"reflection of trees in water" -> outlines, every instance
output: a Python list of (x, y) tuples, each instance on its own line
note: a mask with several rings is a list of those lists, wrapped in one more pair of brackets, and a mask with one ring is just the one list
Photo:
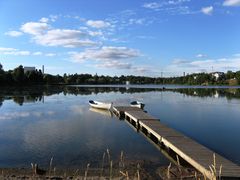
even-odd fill
[(156, 88), (131, 88), (127, 89), (124, 87), (82, 87), (70, 86), (66, 86), (64, 89), (64, 95), (70, 94), (77, 95), (87, 95), (103, 93), (118, 92), (123, 93), (121, 94), (128, 93), (134, 93), (147, 92), (158, 91), (162, 91), (162, 89)]
[(188, 88), (184, 89), (177, 89), (171, 90), (175, 92), (176, 92), (190, 96), (205, 97), (216, 97), (214, 98), (223, 97), (227, 97), (225, 98), (230, 99), (235, 98), (240, 99), (240, 89), (222, 89), (204, 88)]
[(3, 97), (0, 97), (0, 108), (2, 106), (4, 99)]
[(24, 96), (15, 96), (14, 98), (13, 96), (13, 101), (21, 106), (23, 105), (24, 101)]
[(189, 96), (204, 97), (216, 97), (214, 98), (222, 97), (226, 97), (227, 99), (240, 98), (240, 89), (224, 89), (202, 88), (188, 88), (172, 89), (150, 88), (130, 88), (126, 89), (125, 87), (89, 87), (67, 86), (33, 86), (29, 87), (25, 87), (15, 88), (17, 87), (1, 88), (0, 91), (0, 108), (4, 101), (9, 99), (13, 100), (16, 104), (22, 105), (28, 102), (34, 103), (43, 101), (44, 96), (49, 96), (62, 93), (65, 95), (89, 95), (94, 94), (116, 92), (124, 94), (125, 93), (129, 93), (154, 92), (171, 91)]

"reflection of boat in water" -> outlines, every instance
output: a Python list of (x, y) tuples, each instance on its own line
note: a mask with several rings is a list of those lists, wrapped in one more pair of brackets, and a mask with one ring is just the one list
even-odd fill
[(103, 109), (108, 110), (112, 108), (112, 103), (106, 103), (90, 100), (89, 101), (89, 105), (94, 108)]
[(107, 116), (112, 117), (113, 115), (113, 113), (109, 110), (99, 109), (90, 107), (89, 110), (93, 112), (94, 112)]
[(129, 104), (133, 107), (137, 107), (143, 109), (145, 105), (144, 103), (137, 101), (133, 101)]

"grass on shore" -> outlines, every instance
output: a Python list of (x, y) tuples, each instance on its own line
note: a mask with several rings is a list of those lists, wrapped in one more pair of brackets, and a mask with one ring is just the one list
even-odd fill
[[(176, 156), (177, 162), (177, 166), (170, 163), (167, 167), (163, 166), (155, 166), (151, 162), (141, 161), (138, 162), (126, 161), (125, 156), (123, 151), (121, 151), (118, 161), (114, 162), (111, 156), (110, 150), (108, 148), (103, 154), (101, 162), (98, 167), (91, 167), (90, 163), (86, 164), (86, 168), (78, 169), (71, 169), (59, 170), (55, 167), (53, 162), (54, 160), (53, 156), (50, 160), (48, 169), (42, 169), (35, 163), (31, 163), (31, 168), (27, 169), (23, 168), (4, 169), (0, 169), (0, 179), (4, 179), (8, 180), (13, 179), (29, 179), (33, 180), (38, 179), (54, 179), (58, 180), (62, 179), (87, 180), (124, 180), (143, 180), (166, 179), (172, 180), (176, 179), (193, 180), (198, 180), (207, 179), (206, 176), (198, 172), (192, 168), (188, 168), (181, 166), (178, 156)], [(212, 175), (212, 180), (217, 180), (221, 178), (222, 165), (219, 170), (216, 169), (216, 160), (215, 153), (213, 156), (213, 164), (209, 166), (210, 171)]]

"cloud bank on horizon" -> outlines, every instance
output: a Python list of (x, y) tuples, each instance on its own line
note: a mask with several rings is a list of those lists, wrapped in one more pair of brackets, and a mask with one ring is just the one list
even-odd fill
[[(69, 3), (65, 0), (61, 2), (55, 1), (39, 1), (37, 6), (29, 0), (21, 2), (14, 0), (14, 3), (5, 2), (1, 4), (0, 19), (3, 25), (0, 31), (1, 40), (0, 45), (0, 61), (6, 69), (11, 69), (20, 64), (41, 67), (42, 63), (46, 66), (47, 72), (55, 74), (72, 73), (94, 73), (110, 75), (132, 74), (136, 75), (159, 76), (163, 71), (165, 76), (173, 76), (180, 75), (184, 72), (188, 73), (199, 72), (210, 72), (213, 67), (215, 71), (240, 70), (240, 56), (235, 54), (240, 54), (240, 25), (237, 21), (240, 17), (240, 0), (219, 0), (207, 2), (197, 2), (193, 0), (174, 0), (152, 1), (120, 2), (115, 3), (105, 0), (100, 3), (95, 0), (85, 2), (73, 1)], [(17, 11), (15, 16), (10, 12)], [(55, 9), (51, 8), (54, 3)]]

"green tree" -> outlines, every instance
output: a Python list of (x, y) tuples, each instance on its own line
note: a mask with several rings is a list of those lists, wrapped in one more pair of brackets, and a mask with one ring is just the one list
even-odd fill
[(239, 85), (240, 83), (240, 71), (237, 71), (236, 74), (236, 78), (238, 82)]
[(21, 64), (20, 66), (14, 69), (13, 72), (13, 77), (14, 81), (18, 84), (23, 84), (26, 78), (24, 72), (23, 66)]
[(226, 75), (226, 79), (233, 79), (235, 77), (235, 73), (231, 71), (227, 71)]

